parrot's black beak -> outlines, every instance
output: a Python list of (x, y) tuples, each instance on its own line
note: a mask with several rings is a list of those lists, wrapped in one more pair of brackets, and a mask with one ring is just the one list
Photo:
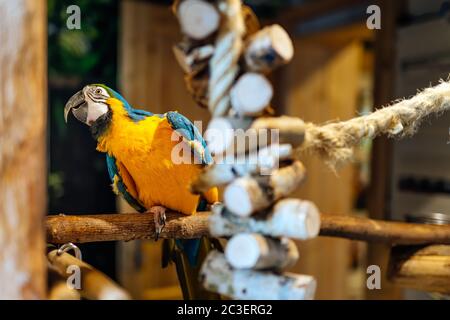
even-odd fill
[(64, 118), (67, 124), (68, 113), (72, 110), (72, 112), (76, 118), (80, 121), (84, 123), (87, 123), (88, 110), (88, 104), (86, 103), (83, 91), (83, 89), (72, 96), (68, 101), (65, 106), (64, 111)]

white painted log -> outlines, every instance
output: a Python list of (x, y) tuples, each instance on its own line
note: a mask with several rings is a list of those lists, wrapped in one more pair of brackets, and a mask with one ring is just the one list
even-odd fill
[(314, 298), (316, 287), (316, 281), (313, 276), (305, 275), (299, 275), (290, 273), (276, 274), (269, 272), (259, 271), (244, 269), (233, 269), (227, 262), (223, 254), (213, 250), (207, 257), (202, 266), (201, 273), (201, 279), (203, 284), (206, 289), (235, 299), (266, 300), (309, 300)]
[(269, 105), (273, 95), (273, 90), (272, 86), (265, 76), (261, 74), (252, 72), (247, 72), (240, 77), (232, 88), (230, 93), (231, 105), (238, 115), (258, 115)]
[(247, 68), (252, 71), (266, 73), (281, 65), (287, 64), (292, 58), (294, 53), (294, 49), (292, 41), (286, 31), (280, 26), (280, 25), (276, 24), (264, 28), (260, 30), (249, 39), (245, 51), (244, 55)]
[(214, 154), (227, 153), (239, 154), (249, 152), (257, 148), (265, 147), (270, 143), (290, 144), (295, 148), (301, 145), (304, 139), (305, 129), (305, 124), (301, 119), (293, 117), (282, 116), (280, 117), (262, 117), (253, 121), (250, 117), (238, 118), (231, 117), (227, 118), (223, 117), (218, 117), (211, 120), (205, 133), (205, 140), (207, 141), (209, 150)]
[(214, 51), (214, 47), (211, 45), (207, 45), (191, 49), (193, 50), (188, 50), (181, 44), (173, 46), (173, 51), (176, 59), (179, 64), (182, 68), (184, 72), (189, 74), (200, 70), (204, 68), (208, 65), (208, 59), (213, 55)]
[(208, 2), (201, 0), (185, 0), (180, 3), (176, 9), (176, 13), (180, 23), (182, 32), (189, 37), (196, 40), (202, 40), (209, 36), (218, 29), (220, 22), (220, 15), (215, 6)]
[(228, 237), (242, 232), (258, 233), (273, 237), (287, 237), (300, 240), (305, 240), (313, 238), (319, 234), (320, 228), (320, 214), (318, 208), (311, 201), (287, 198), (279, 201), (267, 212), (247, 217), (241, 217), (234, 215), (221, 204), (214, 205), (212, 209), (213, 213), (209, 218), (209, 230), (211, 235), (215, 237)]
[(195, 181), (191, 184), (191, 191), (195, 193), (200, 194), (207, 191), (214, 186), (221, 186), (231, 182), (236, 178), (259, 172), (261, 174), (267, 174), (279, 167), (279, 162), (292, 156), (292, 146), (288, 144), (273, 144), (269, 146), (249, 155), (245, 155), (228, 158), (216, 159), (215, 163), (205, 168)]
[(260, 210), (266, 209), (275, 201), (283, 197), (287, 196), (296, 189), (303, 180), (305, 176), (305, 169), (303, 165), (300, 161), (296, 160), (292, 164), (273, 171), (271, 175), (254, 177), (241, 177), (235, 180), (227, 186), (224, 192), (224, 204), (231, 212), (239, 216), (248, 216)]
[(253, 233), (240, 233), (232, 237), (227, 243), (225, 251), (225, 255), (226, 259), (231, 266), (236, 269), (254, 269), (258, 270), (269, 269), (281, 270), (292, 266), (297, 262), (299, 255), (296, 245), (293, 241), (285, 237), (279, 239), (269, 238), (259, 234)]

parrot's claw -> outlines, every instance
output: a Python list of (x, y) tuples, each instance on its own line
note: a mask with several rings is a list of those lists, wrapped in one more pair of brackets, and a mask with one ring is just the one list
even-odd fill
[(165, 211), (166, 213), (166, 208), (161, 206), (154, 206), (150, 208), (150, 212), (154, 214), (155, 232), (155, 241), (159, 240), (159, 236), (164, 227), (166, 223), (166, 218)]

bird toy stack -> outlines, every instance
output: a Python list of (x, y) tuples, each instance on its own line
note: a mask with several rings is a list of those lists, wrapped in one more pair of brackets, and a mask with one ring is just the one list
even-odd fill
[(295, 159), (293, 150), (303, 144), (306, 126), (300, 118), (274, 117), (270, 103), (273, 93), (272, 87), (266, 76), (277, 67), (289, 62), (293, 55), (293, 46), (290, 38), (284, 29), (277, 24), (260, 29), (258, 21), (250, 8), (242, 5), (240, 0), (205, 1), (201, 0), (175, 1), (173, 8), (185, 38), (174, 47), (174, 53), (185, 74), (186, 84), (193, 98), (200, 106), (207, 107), (213, 116), (205, 136), (209, 148), (215, 159), (215, 164), (206, 167), (200, 177), (192, 185), (192, 192), (202, 193), (214, 186), (224, 186), (224, 204), (213, 205), (209, 226), (211, 236), (229, 238), (224, 254), (217, 251), (211, 252), (203, 263), (201, 274), (203, 284), (208, 290), (237, 299), (313, 299), (317, 281), (311, 276), (281, 272), (296, 263), (299, 255), (293, 239), (305, 240), (317, 236), (320, 226), (319, 212), (312, 202), (286, 198), (298, 187), (305, 177), (305, 169), (302, 163)]

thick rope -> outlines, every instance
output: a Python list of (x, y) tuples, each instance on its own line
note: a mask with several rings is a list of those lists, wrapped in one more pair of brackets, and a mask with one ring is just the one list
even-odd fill
[(225, 115), (230, 106), (230, 102), (229, 93), (239, 71), (238, 62), (242, 50), (243, 44), (242, 37), (245, 31), (245, 26), (241, 11), (241, 0), (228, 0), (219, 2), (218, 6), (226, 21), (222, 25), (215, 46), (215, 51), (209, 63), (210, 71), (209, 84), (209, 101), (208, 105), (210, 111), (214, 117)]
[(353, 154), (353, 147), (360, 143), (363, 138), (373, 138), (379, 135), (386, 134), (391, 137), (402, 137), (414, 134), (419, 125), (425, 118), (431, 114), (439, 114), (450, 109), (450, 80), (446, 81), (441, 81), (439, 85), (425, 89), (409, 99), (399, 101), (387, 107), (378, 110), (368, 115), (358, 117), (345, 121), (323, 125), (316, 125), (312, 123), (307, 123), (306, 128), (304, 144), (298, 150), (302, 152), (314, 152), (320, 154), (330, 165), (334, 166), (351, 158)]

